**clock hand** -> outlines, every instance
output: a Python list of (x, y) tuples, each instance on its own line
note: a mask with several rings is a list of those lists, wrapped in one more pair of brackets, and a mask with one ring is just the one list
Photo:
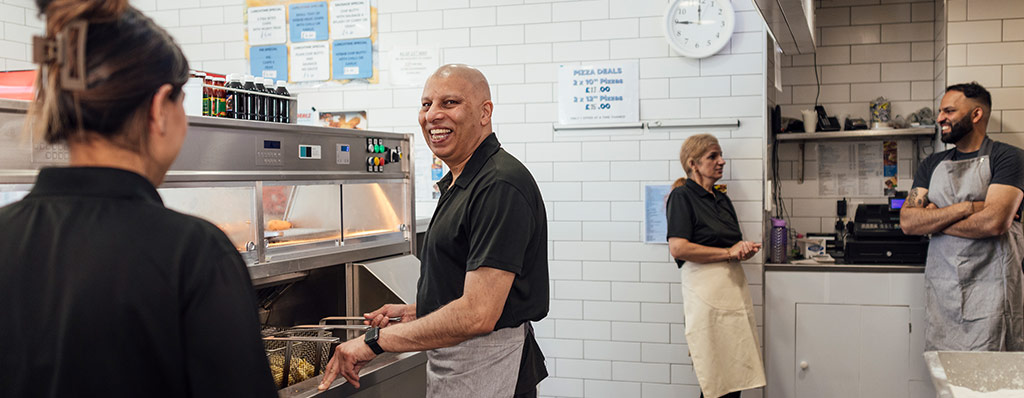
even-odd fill
[(701, 6), (699, 2), (698, 4), (698, 21), (702, 20), (701, 19)]
[(692, 21), (674, 21), (674, 23), (679, 24), (698, 24), (698, 22)]

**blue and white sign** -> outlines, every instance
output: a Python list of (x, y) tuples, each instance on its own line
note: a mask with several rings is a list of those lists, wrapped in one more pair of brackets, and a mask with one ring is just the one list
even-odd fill
[(668, 196), (672, 189), (671, 185), (645, 185), (644, 205), (645, 209), (644, 226), (644, 242), (663, 244), (667, 243), (667, 221), (666, 204)]
[(249, 60), (250, 58), (250, 73), (254, 76), (279, 80), (286, 80), (288, 77), (288, 57), (286, 45), (276, 45), (272, 46), (258, 46), (250, 47)]
[(638, 61), (619, 61), (595, 64), (571, 65), (560, 65), (558, 98), (559, 102), (559, 124), (568, 124), (634, 123), (639, 121), (638, 71)]
[(338, 80), (343, 80), (363, 78), (369, 78), (373, 76), (372, 55), (372, 44), (370, 39), (358, 39), (354, 40), (333, 41), (333, 79)]
[(328, 7), (326, 2), (311, 2), (309, 3), (297, 3), (289, 5), (290, 41), (294, 43), (309, 41), (320, 41), (327, 40), (329, 34)]

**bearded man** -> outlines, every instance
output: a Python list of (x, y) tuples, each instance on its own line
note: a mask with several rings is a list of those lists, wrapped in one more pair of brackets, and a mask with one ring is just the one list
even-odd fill
[(1024, 194), (1024, 152), (1014, 146), (992, 140), (985, 135), (991, 112), (991, 94), (979, 84), (973, 82), (947, 87), (936, 121), (941, 127), (941, 140), (956, 147), (931, 155), (922, 162), (915, 173), (913, 187), (901, 212), (900, 223), (904, 233), (918, 235), (931, 234), (925, 272), (926, 316), (926, 350), (988, 351), (1024, 351), (1024, 296), (1022, 292), (1022, 248), (1024, 237), (1019, 215)]

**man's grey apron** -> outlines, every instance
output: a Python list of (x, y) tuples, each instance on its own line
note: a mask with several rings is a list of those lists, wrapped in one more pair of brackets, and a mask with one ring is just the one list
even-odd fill
[(512, 397), (515, 391), (528, 324), (524, 323), (518, 327), (501, 329), (463, 342), (455, 346), (427, 351), (427, 398), (438, 398)]
[[(1021, 250), (1024, 239), (1021, 223), (1014, 220), (1008, 232), (998, 236), (981, 239), (968, 239), (939, 233), (933, 234), (929, 245), (925, 276), (926, 312), (926, 350), (991, 351), (1024, 351), (1024, 316), (1021, 312), (1024, 301), (1022, 294)], [(965, 201), (984, 201), (991, 178), (990, 155), (993, 141), (986, 137), (976, 158), (956, 161), (951, 160), (955, 150), (946, 155), (933, 172), (928, 188), (927, 199), (941, 208)]]

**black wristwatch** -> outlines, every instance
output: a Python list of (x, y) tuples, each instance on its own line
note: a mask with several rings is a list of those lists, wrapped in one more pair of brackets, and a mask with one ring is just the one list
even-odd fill
[(378, 343), (380, 328), (378, 327), (372, 327), (367, 330), (364, 338), (364, 342), (369, 346), (375, 355), (381, 355), (384, 351)]

